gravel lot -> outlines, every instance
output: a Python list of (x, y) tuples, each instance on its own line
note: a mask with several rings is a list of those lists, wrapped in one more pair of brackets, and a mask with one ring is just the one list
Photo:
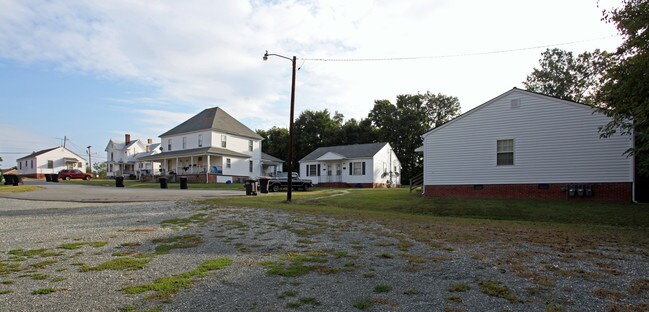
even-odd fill
[[(0, 311), (136, 311), (159, 308), (164, 311), (358, 311), (362, 308), (368, 311), (511, 311), (649, 311), (649, 257), (644, 249), (610, 247), (594, 249), (535, 245), (515, 245), (499, 242), (476, 245), (423, 245), (379, 224), (257, 209), (207, 207), (191, 202), (123, 203), (112, 204), (52, 202), (0, 199)], [(192, 286), (166, 298), (151, 297), (152, 292), (128, 295), (123, 292), (124, 287), (152, 283), (155, 279), (191, 272), (207, 260), (224, 257), (231, 259), (233, 264), (194, 279)], [(83, 270), (116, 259), (138, 257), (151, 260), (142, 270)], [(155, 254), (156, 247), (181, 236), (193, 238), (194, 245)], [(77, 243), (72, 250), (59, 248), (68, 243)], [(49, 294), (33, 293), (48, 288)]]

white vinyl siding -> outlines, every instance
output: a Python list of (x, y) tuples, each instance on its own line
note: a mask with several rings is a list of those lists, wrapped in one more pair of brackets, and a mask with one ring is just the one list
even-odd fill
[[(424, 135), (424, 184), (429, 185), (504, 184), (626, 182), (632, 181), (632, 159), (622, 154), (632, 145), (630, 136), (615, 135), (609, 138), (599, 138), (598, 128), (610, 120), (605, 116), (594, 112), (588, 106), (556, 99), (514, 89), (477, 108), (473, 111)], [(513, 138), (515, 155), (515, 166), (497, 166), (497, 156), (494, 152), (494, 141)], [(520, 99), (520, 107), (511, 109), (511, 99)]]

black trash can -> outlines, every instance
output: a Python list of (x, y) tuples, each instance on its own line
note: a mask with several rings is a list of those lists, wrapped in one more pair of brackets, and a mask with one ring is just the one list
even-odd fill
[(57, 173), (53, 173), (52, 175), (51, 173), (51, 182), (55, 182), (57, 183), (59, 182), (58, 175)]
[(116, 187), (124, 187), (124, 177), (117, 177), (115, 178), (116, 182)]
[(5, 179), (4, 185), (13, 185), (13, 180), (15, 175), (11, 174), (7, 174), (5, 175), (4, 176), (4, 181)]
[(188, 186), (187, 177), (180, 177), (180, 189), (188, 189)]
[(51, 182), (52, 180), (51, 174), (44, 174), (46, 182)]
[(269, 192), (268, 187), (268, 185), (270, 178), (266, 177), (259, 177), (259, 185), (260, 191), (263, 195), (264, 194)]
[(248, 179), (249, 180), (245, 180), (245, 184), (246, 194), (247, 196), (252, 195), (257, 195), (257, 189), (256, 191), (257, 182), (256, 180)]
[(22, 177), (17, 175), (13, 175), (13, 186), (19, 186), (17, 185), (22, 184), (23, 180), (22, 182)]
[(160, 179), (159, 177), (160, 187), (162, 189), (168, 189), (167, 179), (163, 177), (161, 177)]

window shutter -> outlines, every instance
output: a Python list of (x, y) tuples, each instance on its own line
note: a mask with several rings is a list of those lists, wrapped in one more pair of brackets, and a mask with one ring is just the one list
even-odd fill
[(362, 162), (362, 175), (365, 175), (366, 173), (366, 162)]
[(317, 176), (320, 176), (321, 175), (320, 170), (321, 170), (321, 166), (319, 163), (317, 166)]
[(349, 165), (349, 175), (351, 176), (353, 173), (352, 162), (350, 162)]
[(309, 166), (311, 165), (306, 165), (305, 167), (306, 171), (305, 169), (306, 173), (306, 176), (309, 176)]

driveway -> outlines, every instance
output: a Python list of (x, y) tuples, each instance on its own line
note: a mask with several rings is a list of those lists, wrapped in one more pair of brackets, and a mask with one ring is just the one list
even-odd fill
[(12, 193), (0, 194), (0, 198), (5, 198), (46, 201), (85, 202), (107, 203), (112, 202), (141, 202), (164, 201), (187, 200), (195, 200), (233, 196), (244, 195), (245, 191), (219, 190), (195, 190), (140, 188), (125, 188), (92, 186), (62, 183), (47, 183), (43, 181), (26, 181), (25, 185), (36, 185), (44, 188), (38, 191), (19, 193)]

